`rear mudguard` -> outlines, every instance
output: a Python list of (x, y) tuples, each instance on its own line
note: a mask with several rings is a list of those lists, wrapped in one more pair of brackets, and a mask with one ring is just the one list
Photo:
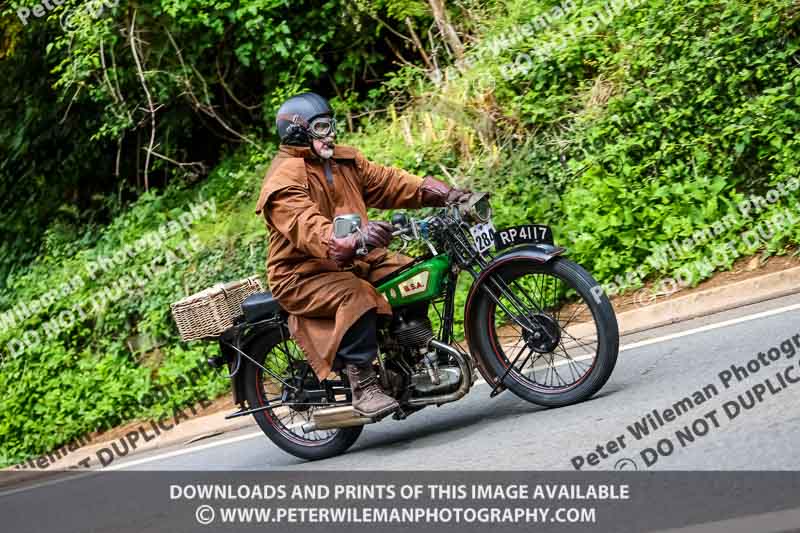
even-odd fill
[[(488, 276), (511, 263), (519, 261), (532, 261), (544, 264), (566, 253), (566, 248), (543, 244), (517, 246), (508, 250), (497, 256), (480, 274), (469, 291), (464, 313), (464, 323), (465, 335), (467, 342), (470, 347), (474, 345), (470, 339), (475, 322), (481, 318), (472, 316), (473, 302), (477, 294), (481, 292), (481, 288)], [(492, 387), (497, 387), (498, 392), (506, 388), (500, 384), (498, 388), (498, 376), (494, 374), (484, 362), (481, 354), (473, 352), (476, 366), (487, 383)]]
[(264, 323), (248, 329), (243, 335), (237, 337), (235, 327), (224, 333), (220, 339), (220, 350), (229, 370), (234, 403), (244, 406), (245, 393), (242, 366), (252, 363), (237, 352), (236, 347), (252, 357), (267, 350), (271, 345), (278, 342), (283, 338), (290, 337), (284, 316), (281, 322)]

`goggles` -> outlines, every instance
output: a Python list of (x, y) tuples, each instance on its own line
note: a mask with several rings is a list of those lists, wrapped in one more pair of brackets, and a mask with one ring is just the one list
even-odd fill
[(310, 122), (308, 129), (309, 134), (313, 137), (319, 139), (334, 135), (336, 132), (336, 120), (332, 117), (323, 116), (315, 119)]

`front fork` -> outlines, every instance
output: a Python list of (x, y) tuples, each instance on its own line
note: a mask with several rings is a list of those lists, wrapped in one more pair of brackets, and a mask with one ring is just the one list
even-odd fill
[(446, 344), (451, 344), (454, 339), (454, 325), (455, 303), (455, 296), (459, 271), (458, 266), (452, 265), (448, 274), (445, 292), (444, 307), (442, 327), (442, 341)]
[(457, 265), (452, 264), (448, 273), (444, 297), (444, 306), (442, 320), (441, 342), (455, 349), (466, 362), (469, 369), (469, 373), (470, 387), (475, 376), (476, 363), (468, 348), (465, 352), (459, 345), (455, 344), (454, 326), (455, 320), (455, 298), (459, 273), (461, 271)]

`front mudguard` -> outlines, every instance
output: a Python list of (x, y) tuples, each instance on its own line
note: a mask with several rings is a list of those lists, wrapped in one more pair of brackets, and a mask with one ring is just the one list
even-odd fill
[(566, 254), (566, 248), (545, 244), (518, 246), (505, 251), (496, 257), (480, 274), (471, 287), (467, 297), (464, 314), (464, 322), (465, 336), (471, 351), (474, 355), (473, 359), (481, 375), (488, 384), (499, 392), (505, 389), (502, 384), (498, 385), (499, 378), (482, 359), (482, 355), (471, 347), (475, 345), (470, 339), (477, 321), (481, 318), (474, 315), (472, 304), (476, 295), (482, 291), (482, 287), (490, 275), (509, 264), (518, 261), (533, 261), (543, 264), (553, 260), (558, 257)]

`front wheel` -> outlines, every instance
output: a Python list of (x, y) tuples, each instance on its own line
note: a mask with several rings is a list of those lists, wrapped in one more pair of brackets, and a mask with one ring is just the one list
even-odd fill
[(600, 390), (610, 377), (617, 359), (619, 343), (618, 325), (612, 306), (591, 275), (574, 262), (558, 257), (551, 261), (542, 263), (521, 258), (499, 267), (487, 276), (474, 294), (469, 313), (470, 344), (494, 375), (504, 377), (502, 383), (517, 396), (536, 404), (552, 407), (563, 406), (586, 400)]
[[(284, 451), (301, 459), (316, 460), (332, 457), (344, 453), (359, 437), (363, 426), (305, 432), (301, 426), (311, 421), (315, 411), (325, 406), (332, 399), (317, 391), (324, 390), (326, 385), (342, 390), (346, 388), (341, 380), (332, 374), (324, 385), (320, 383), (307, 363), (301, 350), (290, 337), (285, 325), (282, 331), (275, 331), (257, 340), (251, 350), (253, 358), (259, 365), (243, 360), (243, 376), (246, 400), (249, 408), (267, 408), (253, 414), (256, 421), (268, 438)], [(270, 370), (272, 374), (264, 370), (261, 366)]]

